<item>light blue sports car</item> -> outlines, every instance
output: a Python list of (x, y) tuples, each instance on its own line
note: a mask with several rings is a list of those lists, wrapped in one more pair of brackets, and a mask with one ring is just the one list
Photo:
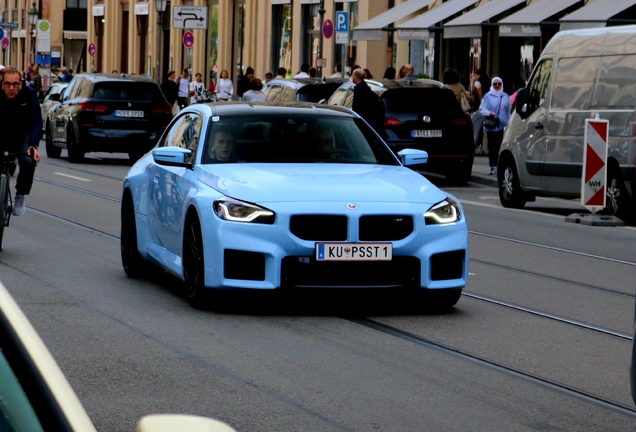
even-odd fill
[(215, 292), (240, 288), (260, 290), (323, 288), (387, 288), (422, 294), (430, 304), (449, 309), (458, 301), (468, 275), (468, 230), (461, 205), (455, 198), (437, 188), (423, 176), (405, 166), (426, 163), (427, 153), (407, 148), (399, 153), (402, 163), (363, 119), (345, 108), (310, 104), (283, 105), (265, 102), (257, 103), (196, 104), (182, 111), (172, 121), (154, 149), (134, 164), (124, 181), (121, 212), (121, 251), (124, 270), (130, 277), (143, 277), (150, 261), (184, 281), (193, 307), (205, 307)]

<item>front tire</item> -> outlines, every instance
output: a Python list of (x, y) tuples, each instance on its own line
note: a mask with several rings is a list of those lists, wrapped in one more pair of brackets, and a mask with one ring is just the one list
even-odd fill
[(187, 221), (184, 233), (183, 254), (184, 278), (187, 297), (192, 307), (198, 309), (206, 309), (209, 305), (209, 292), (205, 285), (204, 250), (200, 224), (195, 215)]
[(125, 273), (132, 278), (140, 278), (145, 276), (148, 270), (149, 264), (140, 254), (138, 249), (136, 223), (133, 200), (127, 193), (122, 203), (121, 214), (121, 221), (120, 246), (122, 263)]
[(524, 207), (527, 201), (527, 197), (521, 189), (519, 180), (519, 176), (514, 162), (510, 156), (506, 156), (499, 159), (499, 165), (497, 169), (499, 196), (502, 207), (520, 209)]
[(619, 171), (616, 167), (608, 167), (606, 187), (606, 205), (603, 213), (615, 216), (623, 220), (625, 220), (630, 217), (630, 209), (628, 193)]

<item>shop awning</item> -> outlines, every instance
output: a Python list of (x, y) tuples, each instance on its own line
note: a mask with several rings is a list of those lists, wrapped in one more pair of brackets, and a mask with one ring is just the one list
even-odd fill
[(499, 21), (499, 36), (506, 37), (527, 37), (540, 36), (541, 32), (540, 23), (566, 9), (580, 2), (582, 0), (540, 0), (505, 18)]
[(498, 0), (489, 2), (479, 6), (467, 13), (449, 22), (444, 25), (444, 38), (481, 38), (482, 34), (482, 30), (481, 25), (496, 16), (514, 7), (526, 2), (526, 0)]
[(398, 39), (409, 40), (427, 39), (430, 37), (428, 29), (436, 24), (461, 11), (475, 4), (481, 0), (450, 0), (435, 7), (404, 23), (396, 26)]
[(394, 7), (362, 24), (353, 29), (353, 40), (382, 40), (383, 34), (383, 29), (393, 23), (425, 8), (427, 8), (430, 2), (421, 0), (409, 0)]
[(595, 0), (587, 4), (581, 8), (566, 16), (560, 19), (561, 24), (559, 29), (564, 30), (584, 28), (588, 28), (605, 27), (609, 19), (630, 7), (636, 5), (636, 0)]

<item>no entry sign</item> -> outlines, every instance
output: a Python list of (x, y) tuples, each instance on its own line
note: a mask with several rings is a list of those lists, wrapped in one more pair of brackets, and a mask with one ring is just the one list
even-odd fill
[(606, 204), (606, 171), (608, 147), (609, 125), (609, 120), (587, 119), (585, 123), (584, 141), (583, 170), (581, 190), (581, 204), (593, 213), (603, 209)]

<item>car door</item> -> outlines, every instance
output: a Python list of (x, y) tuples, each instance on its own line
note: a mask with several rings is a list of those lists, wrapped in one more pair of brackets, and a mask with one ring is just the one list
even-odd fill
[(64, 95), (62, 99), (59, 107), (55, 109), (51, 119), (52, 124), (51, 131), (53, 141), (58, 142), (66, 143), (66, 128), (73, 106), (72, 102), (77, 88), (77, 84), (82, 78), (75, 78), (64, 91)]
[(537, 66), (528, 84), (528, 104), (520, 109), (530, 112), (516, 131), (511, 130), (507, 133), (514, 134), (516, 143), (520, 181), (523, 186), (544, 189), (545, 185), (545, 178), (543, 174), (543, 158), (550, 133), (548, 126), (548, 92), (553, 65), (553, 59), (548, 58), (541, 61)]
[[(183, 219), (185, 211), (184, 206), (188, 196), (196, 187), (196, 179), (192, 169), (153, 164), (149, 178), (149, 202), (148, 215), (151, 233), (155, 242), (175, 254), (180, 254), (182, 243), (182, 237)], [(192, 150), (191, 163), (195, 162), (201, 134), (203, 117), (200, 113), (187, 112), (181, 115), (173, 122), (160, 141), (159, 147), (170, 146), (176, 146)]]

